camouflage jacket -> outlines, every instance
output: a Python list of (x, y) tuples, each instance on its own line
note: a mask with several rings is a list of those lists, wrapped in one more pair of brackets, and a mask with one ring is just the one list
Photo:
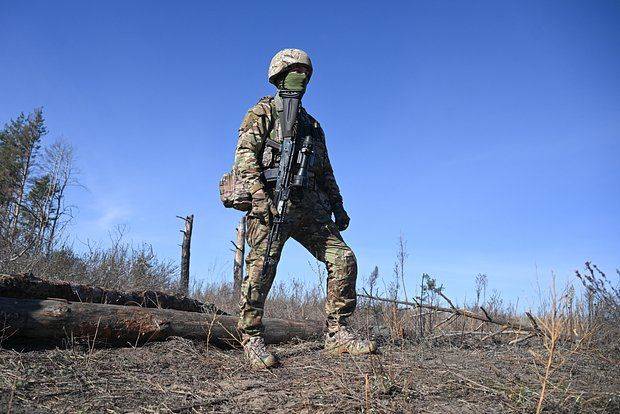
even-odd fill
[[(279, 124), (275, 122), (276, 114), (275, 105), (273, 97), (264, 97), (246, 113), (239, 130), (239, 136), (235, 156), (234, 168), (239, 179), (243, 180), (252, 194), (265, 186), (260, 174), (267, 168), (272, 161), (271, 149), (265, 145), (266, 137), (270, 138), (280, 144), (281, 140), (275, 130)], [(336, 206), (342, 205), (342, 199), (327, 152), (324, 133), (319, 123), (301, 107), (297, 122), (303, 124), (304, 133), (312, 135), (314, 143), (314, 159), (310, 168), (310, 172), (314, 177), (314, 189), (319, 201), (331, 213)]]

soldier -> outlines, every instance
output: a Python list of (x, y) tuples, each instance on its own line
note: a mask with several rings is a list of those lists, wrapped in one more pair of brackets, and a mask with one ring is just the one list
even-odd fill
[[(354, 311), (356, 304), (355, 284), (357, 273), (357, 263), (354, 253), (344, 241), (340, 233), (348, 227), (350, 219), (343, 206), (343, 201), (329, 160), (323, 131), (318, 122), (301, 107), (297, 113), (296, 130), (312, 137), (314, 151), (309, 169), (307, 187), (290, 201), (281, 237), (272, 247), (269, 256), (273, 264), (265, 276), (261, 274), (267, 247), (267, 240), (273, 218), (277, 213), (273, 203), (273, 170), (277, 171), (281, 141), (279, 116), (282, 112), (282, 99), (277, 92), (274, 97), (264, 97), (248, 111), (240, 127), (233, 171), (251, 195), (251, 207), (247, 219), (247, 240), (251, 249), (246, 259), (247, 272), (241, 288), (240, 317), (238, 324), (247, 361), (254, 367), (271, 367), (277, 365), (278, 359), (266, 349), (263, 337), (262, 317), (265, 300), (275, 278), (276, 268), (285, 241), (290, 237), (298, 241), (317, 259), (326, 264), (328, 272), (326, 310), (327, 314), (325, 348), (332, 353), (366, 354), (376, 351), (376, 342), (360, 338), (347, 328), (346, 320)], [(267, 77), (276, 88), (292, 91), (304, 91), (313, 71), (312, 62), (304, 51), (296, 49), (283, 49), (272, 58)]]

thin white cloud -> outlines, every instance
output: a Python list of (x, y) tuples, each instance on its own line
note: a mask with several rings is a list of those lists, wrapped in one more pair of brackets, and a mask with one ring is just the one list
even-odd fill
[(120, 224), (125, 221), (130, 217), (131, 213), (130, 209), (128, 207), (120, 205), (111, 205), (103, 208), (101, 212), (99, 217), (94, 221), (95, 226), (103, 230), (107, 230), (118, 224)]

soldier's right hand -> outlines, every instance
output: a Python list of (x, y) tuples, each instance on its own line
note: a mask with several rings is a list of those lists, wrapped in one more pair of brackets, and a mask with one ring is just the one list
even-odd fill
[(260, 189), (253, 194), (252, 195), (252, 208), (249, 216), (257, 217), (263, 224), (270, 225), (272, 217), (276, 215), (277, 211), (270, 198), (267, 194), (263, 189)]

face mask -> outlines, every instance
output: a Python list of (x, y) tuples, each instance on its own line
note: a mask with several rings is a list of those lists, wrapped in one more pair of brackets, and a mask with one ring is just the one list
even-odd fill
[(287, 73), (285, 77), (280, 81), (279, 89), (294, 91), (304, 91), (306, 87), (308, 80), (307, 74), (292, 71)]

